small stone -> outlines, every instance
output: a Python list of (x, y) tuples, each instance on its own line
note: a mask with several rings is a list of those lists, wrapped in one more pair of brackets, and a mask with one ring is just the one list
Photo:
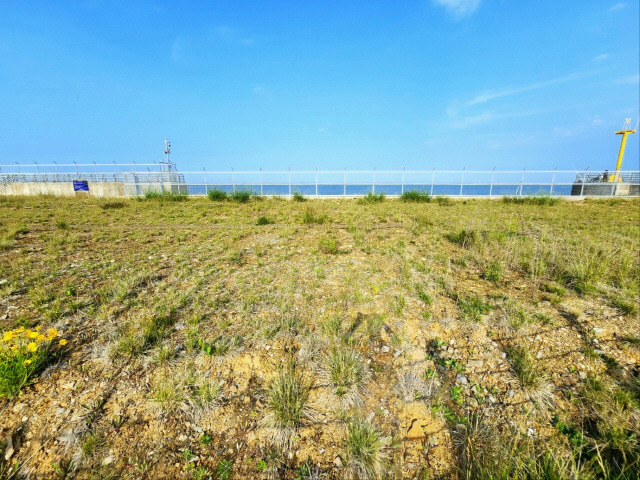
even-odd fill
[(336, 456), (333, 463), (338, 468), (342, 468), (343, 466), (343, 462), (340, 456)]
[(515, 393), (514, 390), (509, 390), (508, 394), (510, 398), (511, 397), (514, 397)]
[(176, 439), (180, 442), (183, 442), (187, 440), (187, 436), (183, 434), (182, 434)]
[(413, 420), (412, 424), (407, 433), (407, 438), (410, 440), (419, 440), (425, 437), (424, 431), (422, 429), (418, 421), (419, 420)]
[(457, 374), (456, 379), (459, 383), (461, 383), (465, 385), (469, 383), (468, 382), (467, 377), (461, 374)]
[(17, 403), (12, 409), (13, 412), (16, 413), (20, 413), (26, 406), (26, 404), (24, 403)]
[(469, 360), (467, 363), (467, 367), (470, 368), (482, 368), (483, 364), (483, 360), (479, 359), (475, 359), (473, 360)]
[(321, 448), (318, 450), (319, 454), (323, 454), (325, 451), (325, 449), (323, 448)]
[(579, 374), (580, 379), (585, 380), (587, 379), (587, 373), (585, 372), (580, 371)]
[(390, 351), (390, 347), (386, 345), (384, 345), (381, 349), (382, 353), (388, 353)]
[(202, 427), (196, 426), (193, 427), (193, 428), (196, 432), (200, 433), (204, 432), (203, 431)]
[(496, 403), (496, 398), (491, 395), (489, 395), (488, 398), (489, 402), (492, 403)]

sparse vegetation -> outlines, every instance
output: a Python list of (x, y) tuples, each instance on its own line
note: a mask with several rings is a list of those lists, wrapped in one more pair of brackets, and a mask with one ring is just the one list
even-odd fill
[(640, 326), (640, 229), (638, 200), (560, 202), (550, 207), (488, 200), (436, 198), (420, 203), (309, 198), (303, 203), (253, 196), (245, 203), (234, 201), (192, 197), (185, 202), (117, 199), (122, 208), (100, 198), (0, 197), (0, 340), (4, 368), (17, 366), (15, 340), (33, 332), (64, 331), (48, 342), (35, 343), (46, 358), (22, 382), (1, 371), (0, 381), (13, 385), (0, 399), (0, 478), (202, 478), (416, 478), (625, 480), (638, 477)]

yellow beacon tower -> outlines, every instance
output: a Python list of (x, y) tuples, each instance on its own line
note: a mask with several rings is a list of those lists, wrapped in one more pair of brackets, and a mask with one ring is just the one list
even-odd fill
[(621, 143), (619, 152), (617, 160), (616, 169), (615, 175), (610, 177), (609, 181), (614, 182), (619, 182), (623, 179), (620, 178), (619, 172), (621, 168), (628, 134), (636, 133), (636, 130), (629, 127), (631, 119), (625, 119), (625, 125), (624, 129), (614, 133), (622, 135)]

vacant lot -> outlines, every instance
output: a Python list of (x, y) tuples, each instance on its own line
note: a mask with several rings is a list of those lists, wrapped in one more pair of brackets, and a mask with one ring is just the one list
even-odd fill
[(371, 197), (365, 200), (284, 200), (215, 196), (215, 201), (164, 196), (127, 200), (35, 198), (0, 198), (0, 439), (0, 478), (181, 478), (185, 479), (268, 478), (307, 479), (448, 478), (638, 478), (640, 470), (640, 321), (638, 317), (640, 273), (640, 201), (614, 199), (559, 202), (431, 199), (418, 195), (405, 201)]

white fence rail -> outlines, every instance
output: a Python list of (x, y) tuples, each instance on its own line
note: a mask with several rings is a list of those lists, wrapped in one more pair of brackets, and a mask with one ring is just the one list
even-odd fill
[(69, 182), (73, 180), (84, 180), (96, 182), (119, 182), (137, 187), (128, 191), (138, 194), (148, 189), (166, 190), (168, 184), (179, 185), (178, 191), (194, 195), (206, 195), (210, 190), (219, 189), (229, 193), (239, 190), (249, 190), (257, 194), (290, 196), (297, 192), (307, 196), (324, 197), (339, 196), (352, 197), (375, 193), (383, 193), (389, 196), (398, 196), (407, 191), (415, 190), (435, 195), (470, 197), (475, 196), (540, 195), (565, 196), (615, 195), (640, 196), (640, 171), (620, 171), (618, 178), (609, 172), (554, 170), (467, 170), (449, 171), (432, 169), (428, 170), (315, 170), (239, 171), (232, 169), (221, 171), (195, 171), (177, 172), (173, 164), (160, 163), (144, 164), (76, 164), (36, 164), (32, 165), (20, 164), (0, 165), (0, 181), (4, 184), (16, 182)]

